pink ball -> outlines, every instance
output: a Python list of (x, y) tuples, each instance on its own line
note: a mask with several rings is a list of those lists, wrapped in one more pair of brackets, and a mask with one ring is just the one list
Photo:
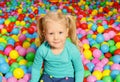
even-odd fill
[(25, 74), (23, 78), (24, 80), (29, 81), (31, 77), (31, 74)]
[(94, 58), (92, 61), (92, 63), (96, 64), (101, 61), (97, 58)]
[(23, 79), (19, 79), (18, 82), (27, 82), (27, 81)]
[(12, 77), (8, 78), (7, 82), (17, 82), (17, 79), (15, 77)]
[(15, 50), (19, 51), (18, 50), (23, 47), (20, 46), (17, 46), (16, 45)]
[(8, 56), (10, 52), (12, 49), (13, 48), (7, 47), (6, 47), (4, 51), (4, 54)]
[(90, 60), (84, 59), (83, 62), (84, 65), (90, 62)]
[(93, 69), (95, 70), (93, 71), (98, 70), (102, 72), (103, 71), (103, 67), (97, 66)]
[(102, 53), (99, 49), (95, 49), (93, 52), (93, 56), (96, 58), (99, 58), (102, 54)]
[(96, 64), (96, 66), (101, 67), (103, 68), (104, 66), (105, 65), (101, 62), (100, 62)]
[(26, 40), (26, 36), (23, 34), (22, 34), (19, 36), (19, 40), (23, 42), (24, 41)]
[(33, 48), (28, 48), (26, 52), (26, 53), (31, 52), (35, 53), (35, 49)]
[(18, 52), (20, 56), (25, 56), (26, 54), (26, 49), (22, 47), (18, 49)]
[(89, 41), (86, 39), (85, 39), (81, 41), (83, 42), (81, 43), (85, 44), (89, 44)]
[(116, 34), (114, 31), (110, 31), (109, 34), (110, 38), (112, 39)]
[(105, 42), (106, 41), (110, 40), (110, 37), (108, 33), (104, 33), (103, 35), (104, 37)]
[(0, 23), (0, 28), (1, 30), (4, 26), (5, 25), (1, 25)]
[(7, 82), (7, 79), (4, 77), (2, 77), (2, 82)]
[(105, 65), (110, 61), (106, 58), (104, 58), (100, 61)]
[(111, 66), (111, 70), (120, 70), (120, 65), (118, 64), (114, 64)]
[(87, 82), (95, 82), (97, 80), (95, 76), (91, 75), (89, 77), (88, 75)]

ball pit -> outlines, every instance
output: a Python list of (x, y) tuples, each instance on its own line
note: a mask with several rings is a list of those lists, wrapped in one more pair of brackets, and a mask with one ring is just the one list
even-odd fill
[(22, 1), (18, 0), (3, 0), (1, 1), (0, 2), (0, 81), (7, 82), (27, 82), (30, 80), (31, 70), (32, 65), (35, 55), (35, 53), (39, 45), (39, 40), (37, 37), (36, 22), (37, 16), (43, 16), (45, 15), (47, 11), (53, 11), (57, 10), (59, 12), (63, 12), (64, 14), (68, 13), (74, 15), (77, 20), (76, 22), (77, 28), (77, 34), (79, 39), (83, 44), (83, 48), (84, 48), (82, 56), (82, 60), (84, 67), (85, 71), (84, 78), (84, 82), (120, 82), (120, 13), (120, 1), (118, 0), (98, 0), (97, 2), (93, 0), (33, 0), (35, 1), (27, 0)]

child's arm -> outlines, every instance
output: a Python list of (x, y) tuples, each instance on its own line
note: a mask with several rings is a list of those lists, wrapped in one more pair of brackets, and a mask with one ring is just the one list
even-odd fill
[(74, 50), (73, 54), (72, 55), (72, 60), (75, 72), (75, 82), (83, 82), (84, 74), (84, 69), (81, 58), (81, 54), (80, 54), (79, 50)]
[(43, 56), (42, 58), (41, 53), (39, 49), (38, 49), (35, 56), (34, 62), (32, 68), (31, 78), (30, 82), (38, 82), (41, 75), (40, 74), (40, 70), (42, 66), (43, 60)]

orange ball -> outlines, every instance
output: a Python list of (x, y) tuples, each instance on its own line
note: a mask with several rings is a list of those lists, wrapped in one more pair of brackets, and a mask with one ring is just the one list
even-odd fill
[(48, 0), (51, 2), (55, 3), (59, 1), (60, 0)]

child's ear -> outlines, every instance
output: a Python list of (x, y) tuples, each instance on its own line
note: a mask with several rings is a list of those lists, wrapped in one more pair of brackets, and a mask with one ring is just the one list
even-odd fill
[(69, 37), (69, 28), (67, 28), (67, 37)]

